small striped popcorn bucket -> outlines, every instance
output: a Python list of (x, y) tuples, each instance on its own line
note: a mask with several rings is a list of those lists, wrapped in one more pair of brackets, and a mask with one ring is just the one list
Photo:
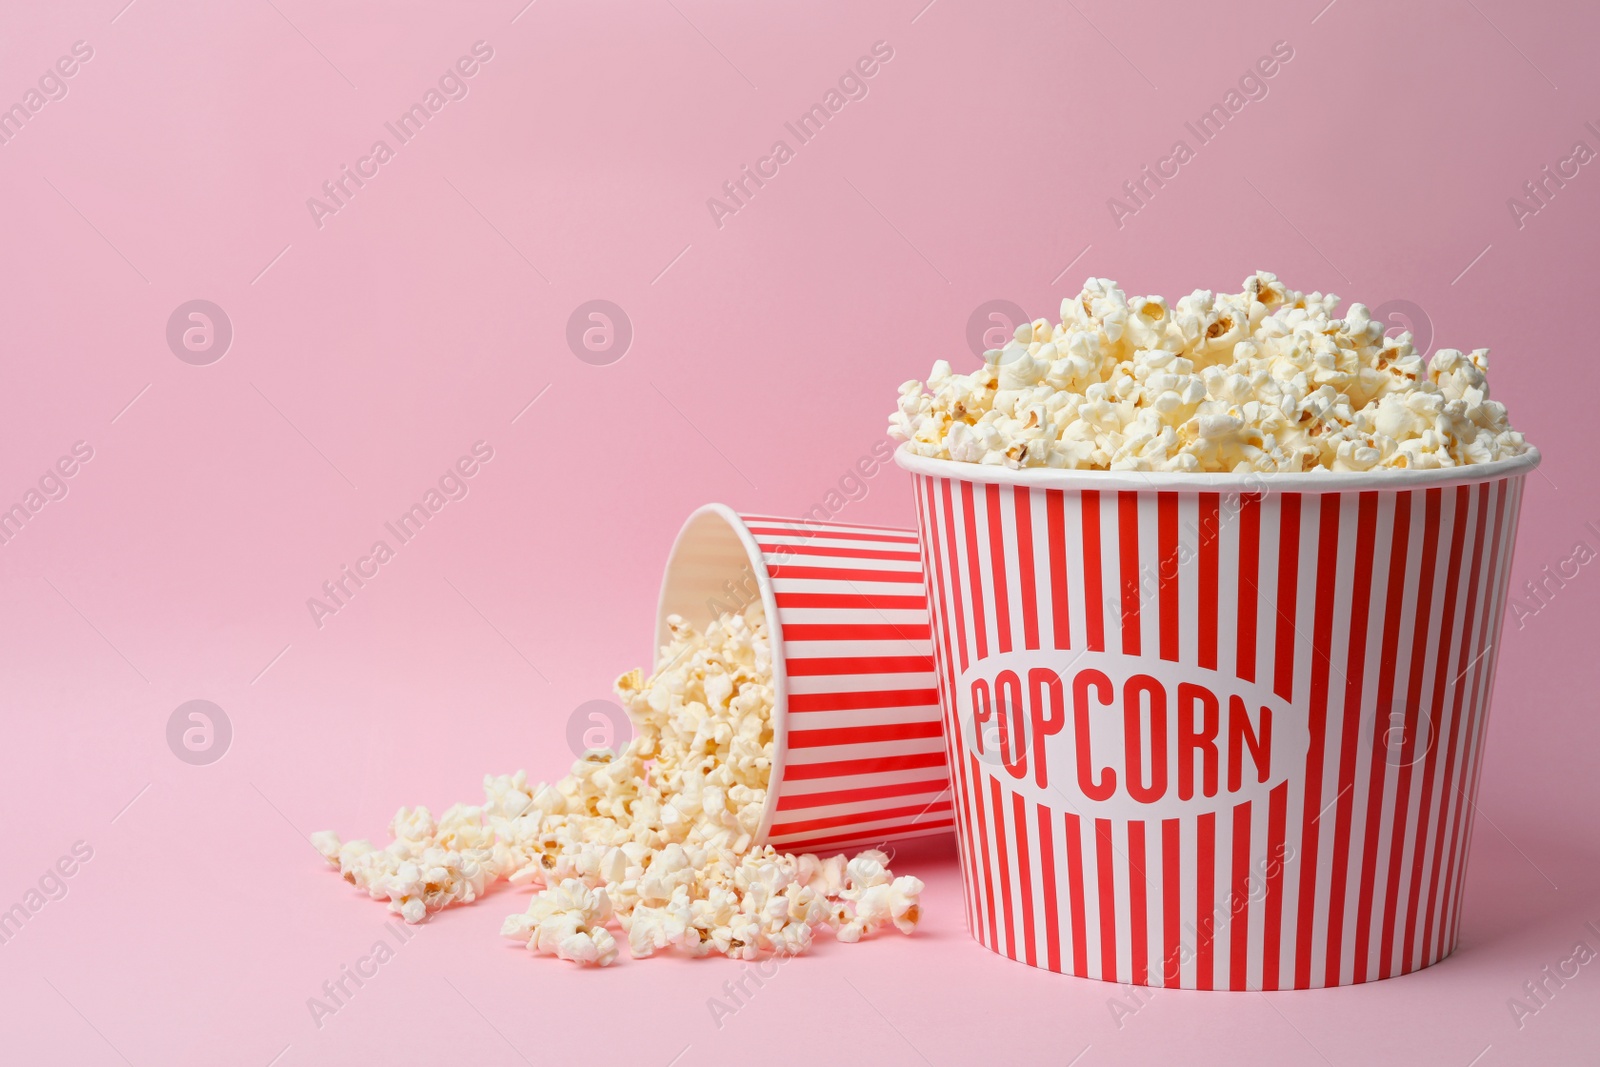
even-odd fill
[(680, 531), (667, 563), (658, 609), (657, 648), (667, 643), (667, 617), (676, 613), (699, 627), (760, 597), (773, 639), (775, 749), (766, 808), (756, 840), (790, 852), (838, 849), (952, 832), (952, 808), (923, 573), (915, 531), (740, 514), (718, 503), (695, 510)]
[(1040, 968), (1108, 981), (1199, 989), (1252, 990), (1334, 986), (1390, 977), (1435, 963), (1455, 948), (1484, 733), (1522, 489), (1538, 453), (1469, 469), (1266, 475), (1021, 471), (916, 457), (901, 449), (896, 461), (914, 477), (971, 933), (990, 950)]

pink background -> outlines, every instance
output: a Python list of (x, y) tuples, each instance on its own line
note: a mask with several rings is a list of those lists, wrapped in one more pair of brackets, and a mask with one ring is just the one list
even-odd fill
[[(1495, 393), (1547, 458), (1526, 499), (1514, 586), (1600, 542), (1594, 467), (1584, 446), (1600, 376), (1591, 348), (1600, 165), (1589, 164), (1519, 229), (1506, 200), (1600, 127), (1599, 14), (1591, 5), (1486, 0), (1185, 5), (1126, 0), (1041, 4), (740, 5), (693, 0), (584, 5), (554, 0), (428, 5), (102, 0), (6, 7), (0, 21), (0, 105), (20, 98), (79, 39), (94, 55), (0, 150), (0, 194), (10, 206), (0, 258), (0, 502), (9, 507), (81, 439), (94, 455), (0, 552), (0, 658), (5, 682), (0, 797), (13, 829), (0, 877), (0, 908), (17, 901), (80, 839), (94, 855), (0, 952), (0, 1041), (18, 1061), (93, 1064), (529, 1062), (812, 1061), (818, 1053), (891, 1063), (969, 1063), (1002, 1047), (1017, 1062), (1565, 1064), (1599, 1056), (1600, 964), (1586, 967), (1520, 1028), (1506, 1003), (1600, 922), (1594, 634), (1600, 565), (1587, 565), (1505, 635), (1459, 952), (1437, 968), (1365, 987), (1273, 995), (1159, 992), (1118, 1025), (1111, 986), (1035, 972), (986, 953), (967, 938), (951, 845), (903, 847), (896, 867), (928, 881), (925, 929), (792, 962), (719, 1030), (706, 1004), (739, 969), (722, 961), (655, 960), (593, 973), (524, 953), (496, 936), (522, 889), (435, 918), (320, 1029), (305, 1002), (380, 937), (386, 913), (327, 872), (304, 838), (313, 829), (380, 835), (398, 805), (475, 799), (485, 770), (563, 774), (569, 714), (649, 655), (658, 572), (682, 517), (704, 501), (793, 515), (820, 503), (881, 435), (897, 384), (944, 356), (969, 367), (968, 316), (995, 297), (1045, 315), (1092, 273), (1173, 297), (1270, 267), (1293, 286), (1421, 307), (1439, 344), (1494, 349)], [(495, 456), (421, 534), (319, 629), (305, 604), (479, 439)], [(1170, 146), (1278, 40), (1294, 50), (1267, 88), (1119, 229), (1105, 202)], [(494, 57), (320, 229), (305, 204), (480, 39)], [(220, 762), (191, 767), (168, 750), (165, 725), (177, 705), (199, 697), (225, 708), (234, 738)], [(620, 362), (589, 366), (567, 348), (568, 315), (596, 297), (625, 308), (635, 336)], [(235, 334), (221, 361), (190, 366), (167, 348), (167, 317), (192, 298), (221, 305)], [(879, 40), (894, 54), (815, 140), (799, 147), (785, 128)], [(719, 229), (705, 202), (781, 137), (796, 155)], [(911, 524), (907, 479), (890, 468), (836, 512), (841, 521)]]

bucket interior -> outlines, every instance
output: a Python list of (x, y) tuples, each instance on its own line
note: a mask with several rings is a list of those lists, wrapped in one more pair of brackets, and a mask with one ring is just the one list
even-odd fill
[(712, 504), (695, 511), (681, 529), (668, 560), (659, 597), (655, 632), (656, 653), (668, 641), (667, 617), (678, 614), (701, 631), (723, 611), (741, 608), (760, 596), (766, 571), (755, 545), (736, 514), (722, 505)]
[(695, 511), (680, 530), (666, 564), (658, 604), (652, 665), (668, 640), (667, 617), (678, 614), (701, 631), (724, 611), (741, 609), (756, 599), (762, 599), (772, 639), (774, 757), (768, 785), (766, 806), (755, 841), (765, 842), (782, 782), (787, 745), (787, 689), (784, 658), (775, 598), (758, 543), (735, 511), (723, 504), (709, 504)]

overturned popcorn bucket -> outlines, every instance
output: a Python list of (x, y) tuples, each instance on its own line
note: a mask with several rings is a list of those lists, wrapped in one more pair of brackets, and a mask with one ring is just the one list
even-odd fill
[(913, 475), (952, 772), (970, 932), (993, 952), (1052, 971), (1131, 984), (1225, 990), (1308, 988), (1383, 979), (1435, 963), (1455, 947), (1487, 712), (1522, 490), (1538, 452), (1478, 467), (1409, 472), (1249, 475), (1013, 470), (911, 456), (902, 448), (896, 461)]
[(657, 648), (668, 643), (667, 616), (679, 615), (701, 628), (722, 613), (762, 600), (772, 640), (774, 754), (765, 811), (756, 840), (789, 852), (831, 850), (952, 832), (953, 816), (923, 572), (915, 531), (740, 514), (719, 503), (695, 510), (680, 531), (667, 563), (658, 607)]

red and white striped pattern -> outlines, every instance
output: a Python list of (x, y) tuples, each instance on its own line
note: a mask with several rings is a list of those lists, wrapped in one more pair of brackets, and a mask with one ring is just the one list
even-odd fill
[[(1008, 957), (1056, 971), (1120, 982), (1205, 989), (1279, 989), (1348, 984), (1404, 973), (1440, 960), (1457, 945), (1462, 884), (1524, 469), (1494, 480), (1409, 490), (1248, 494), (1040, 489), (913, 473), (951, 761), (970, 930), (981, 943)], [(1153, 674), (1183, 675), (1215, 685), (1252, 683), (1283, 703), (1277, 729), (1299, 733), (1295, 755), (1253, 799), (1163, 809), (1160, 817), (1100, 817), (1074, 775), (1073, 702), (1068, 663), (1093, 653), (1140, 656)], [(991, 656), (1027, 661), (1028, 649), (1067, 681), (1066, 728), (1046, 745), (1057, 788), (1047, 796), (976, 752), (965, 675)]]
[(769, 791), (776, 795), (765, 841), (787, 851), (829, 849), (952, 832), (952, 808), (923, 573), (916, 532), (899, 529), (740, 515), (759, 547), (777, 610), (770, 629), (781, 651), (782, 686), (778, 714), (784, 719)]

